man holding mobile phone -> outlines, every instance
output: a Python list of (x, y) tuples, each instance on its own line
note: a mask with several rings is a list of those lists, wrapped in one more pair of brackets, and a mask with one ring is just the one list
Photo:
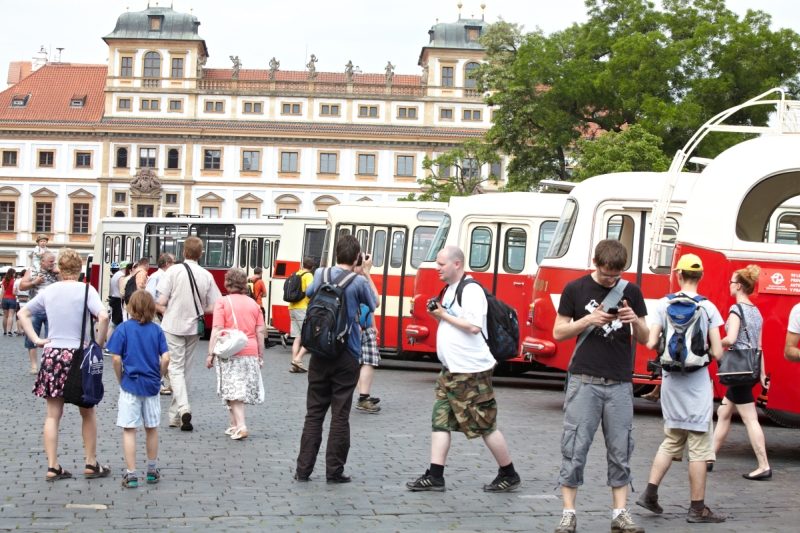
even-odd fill
[(626, 247), (617, 240), (605, 239), (596, 246), (593, 262), (597, 270), (565, 285), (559, 304), (552, 337), (559, 342), (578, 337), (578, 344), (568, 370), (570, 376), (566, 391), (564, 429), (562, 440), (562, 463), (559, 476), (562, 492), (564, 511), (555, 533), (575, 533), (577, 526), (575, 504), (578, 488), (582, 484), (587, 455), (598, 427), (602, 421), (608, 463), (608, 485), (612, 486), (613, 504), (611, 531), (615, 533), (643, 533), (644, 529), (635, 524), (626, 509), (627, 486), (632, 480), (630, 462), (634, 442), (632, 432), (633, 413), (631, 339), (647, 344), (649, 330), (644, 318), (648, 312), (639, 286), (620, 279), (628, 260)]

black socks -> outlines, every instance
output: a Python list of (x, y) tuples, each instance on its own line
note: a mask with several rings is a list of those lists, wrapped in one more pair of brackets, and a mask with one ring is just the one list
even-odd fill
[(501, 466), (500, 469), (503, 473), (506, 476), (510, 477), (515, 475), (516, 473), (515, 469), (513, 465), (513, 462), (512, 462), (505, 466)]
[(645, 494), (652, 499), (657, 499), (658, 495), (658, 485), (653, 484), (649, 482), (645, 490)]
[(437, 479), (443, 478), (443, 475), (445, 466), (432, 463), (430, 465), (429, 472), (431, 476)]
[(690, 506), (691, 509), (697, 512), (698, 512), (702, 513), (705, 507), (704, 500), (697, 500), (699, 501), (692, 500)]
[(359, 401), (363, 401), (367, 400), (370, 396), (369, 394), (359, 394)]

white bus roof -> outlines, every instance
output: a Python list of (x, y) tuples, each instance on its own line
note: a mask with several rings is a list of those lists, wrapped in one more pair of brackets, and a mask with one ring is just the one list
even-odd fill
[(197, 217), (172, 217), (150, 218), (128, 217), (106, 217), (100, 220), (104, 226), (119, 224), (169, 224), (173, 225), (188, 224), (233, 224), (239, 226), (275, 225), (279, 226), (283, 224), (283, 217), (266, 218), (256, 219), (213, 219)]
[[(797, 246), (760, 242), (764, 228), (762, 223), (783, 201), (785, 206), (796, 205), (798, 201), (790, 199), (800, 194), (800, 135), (769, 135), (737, 144), (716, 157), (702, 172), (687, 202), (682, 226), (677, 241), (717, 250), (798, 253)], [(772, 181), (773, 185), (763, 184), (768, 190), (752, 191), (760, 184), (780, 174), (790, 174), (782, 184), (779, 179)], [(763, 192), (763, 201), (750, 201), (748, 208), (743, 205), (746, 196), (751, 192)], [(742, 228), (738, 221), (742, 207), (743, 222), (751, 219), (760, 226), (756, 228)], [(744, 241), (738, 236), (745, 232), (752, 236)]]
[(447, 204), (443, 202), (416, 202), (412, 201), (376, 202), (356, 202), (332, 205), (328, 208), (329, 220), (343, 222), (363, 222), (373, 224), (386, 224), (395, 223), (412, 218), (416, 220), (424, 220), (418, 217), (420, 212), (432, 212), (439, 213), (438, 217), (434, 217), (438, 223), (447, 208)]
[(470, 215), (481, 215), (516, 216), (529, 217), (534, 216), (559, 217), (568, 195), (562, 194), (523, 192), (507, 192), (503, 193), (475, 195), (467, 197), (451, 197), (447, 212), (453, 218), (463, 218)]
[[(661, 195), (667, 173), (647, 172), (624, 172), (602, 175), (590, 178), (578, 184), (569, 195), (578, 201), (579, 210), (611, 200), (635, 201), (639, 200), (655, 202)], [(676, 186), (672, 201), (677, 203), (686, 202), (699, 175), (694, 173), (682, 173)]]

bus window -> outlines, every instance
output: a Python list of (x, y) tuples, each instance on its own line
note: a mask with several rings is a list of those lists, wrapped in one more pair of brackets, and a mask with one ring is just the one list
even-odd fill
[(121, 262), (121, 238), (118, 236), (113, 239), (113, 249), (112, 262)]
[(190, 234), (199, 238), (203, 241), (203, 254), (198, 262), (199, 266), (210, 267), (230, 268), (233, 264), (233, 254), (235, 243), (235, 225), (211, 224), (197, 224), (191, 226)]
[(258, 266), (258, 239), (253, 239), (250, 244), (250, 268), (253, 269)]
[(540, 225), (539, 232), (537, 250), (537, 260), (536, 258), (537, 265), (540, 264), (550, 246), (558, 222), (554, 221), (545, 221)]
[(386, 246), (386, 230), (377, 230), (374, 235), (373, 254), (373, 265), (376, 267), (382, 267), (384, 263), (385, 250)]
[(414, 231), (412, 241), (412, 246), (410, 262), (412, 268), (418, 268), (426, 254), (432, 243), (437, 231), (437, 227), (427, 226), (418, 226)]
[(112, 245), (112, 241), (111, 237), (106, 236), (104, 242), (105, 242), (104, 249), (104, 263), (110, 263), (111, 261)]
[(140, 237), (136, 237), (134, 241), (134, 260), (138, 261), (142, 256), (140, 255), (141, 253), (141, 244), (142, 242)]
[(437, 230), (432, 243), (428, 251), (425, 261), (435, 261), (437, 253), (445, 246), (451, 223), (451, 219), (448, 215), (444, 215), (440, 225)]
[(545, 257), (553, 257), (555, 258), (562, 257), (567, 253), (577, 217), (577, 203), (573, 198), (568, 198), (561, 216), (554, 232), (552, 240)]
[(182, 261), (182, 246), (178, 250), (177, 242), (182, 243), (188, 235), (188, 225), (170, 224), (146, 224), (145, 229), (144, 250), (143, 252), (144, 256), (149, 257), (151, 264), (155, 264), (161, 253), (169, 253), (173, 255), (177, 261)]
[(132, 237), (126, 237), (124, 242), (125, 242), (123, 250), (124, 261), (128, 261), (133, 262), (132, 252), (133, 246)]
[(264, 240), (263, 261), (263, 269), (267, 271), (271, 271), (272, 262), (271, 245), (271, 241), (267, 239)]
[(490, 229), (486, 227), (477, 227), (472, 232), (470, 243), (470, 253), (469, 266), (471, 271), (484, 271), (488, 269), (489, 265), (491, 251), (492, 233)]
[(392, 246), (390, 258), (390, 266), (393, 268), (400, 268), (403, 262), (404, 242), (405, 232), (398, 230), (393, 233), (392, 240)]
[[(679, 226), (677, 220), (671, 217), (668, 217), (665, 222), (660, 242), (674, 245), (677, 237)], [(674, 247), (662, 247), (660, 250), (658, 266), (657, 272), (665, 273), (669, 273), (669, 269), (671, 268), (674, 251)]]
[(634, 235), (635, 225), (633, 219), (627, 215), (613, 215), (608, 219), (607, 227), (606, 238), (620, 241), (627, 250), (627, 261), (623, 270), (627, 270), (632, 265)]
[(314, 262), (314, 269), (318, 268), (321, 263), (321, 256), (326, 230), (319, 228), (307, 228), (305, 232), (304, 247), (303, 259), (310, 257)]
[(239, 268), (245, 269), (247, 265), (247, 242), (245, 239), (241, 239), (239, 247)]
[(340, 237), (351, 234), (351, 229), (346, 227), (342, 227), (344, 228), (340, 228), (339, 233), (339, 237)]
[(274, 241), (274, 248), (273, 257), (277, 258), (278, 254), (279, 247), (280, 243), (280, 239)]
[(791, 244), (795, 245), (800, 244), (800, 213), (785, 213), (780, 216), (778, 223), (778, 229), (776, 235), (776, 243), (785, 244)]
[(524, 269), (525, 263), (525, 258), (527, 239), (527, 234), (525, 230), (521, 228), (510, 228), (506, 233), (504, 253), (504, 271), (511, 273), (519, 273)]
[[(761, 242), (770, 219), (778, 208), (789, 201), (796, 206), (796, 200), (792, 200), (800, 194), (800, 172), (785, 172), (770, 177), (761, 181), (750, 190), (741, 203), (738, 211), (735, 228), (736, 236), (740, 240), (750, 242)], [(781, 235), (781, 241), (785, 236), (790, 244), (795, 244), (793, 228), (787, 224), (791, 218), (784, 220), (782, 216), (775, 227), (776, 234), (782, 234), (787, 230), (786, 235)], [(783, 227), (783, 223), (788, 225)]]
[(357, 231), (356, 237), (359, 243), (362, 250), (367, 250), (368, 239), (369, 233), (367, 229), (361, 229)]

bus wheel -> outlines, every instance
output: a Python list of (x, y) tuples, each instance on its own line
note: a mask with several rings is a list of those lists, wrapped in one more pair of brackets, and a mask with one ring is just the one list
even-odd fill
[(785, 411), (775, 410), (766, 407), (762, 409), (768, 418), (780, 426), (788, 428), (800, 429), (800, 414)]
[(639, 397), (645, 394), (647, 394), (655, 389), (655, 385), (642, 384), (638, 384), (634, 383), (633, 386), (633, 393), (635, 397)]

